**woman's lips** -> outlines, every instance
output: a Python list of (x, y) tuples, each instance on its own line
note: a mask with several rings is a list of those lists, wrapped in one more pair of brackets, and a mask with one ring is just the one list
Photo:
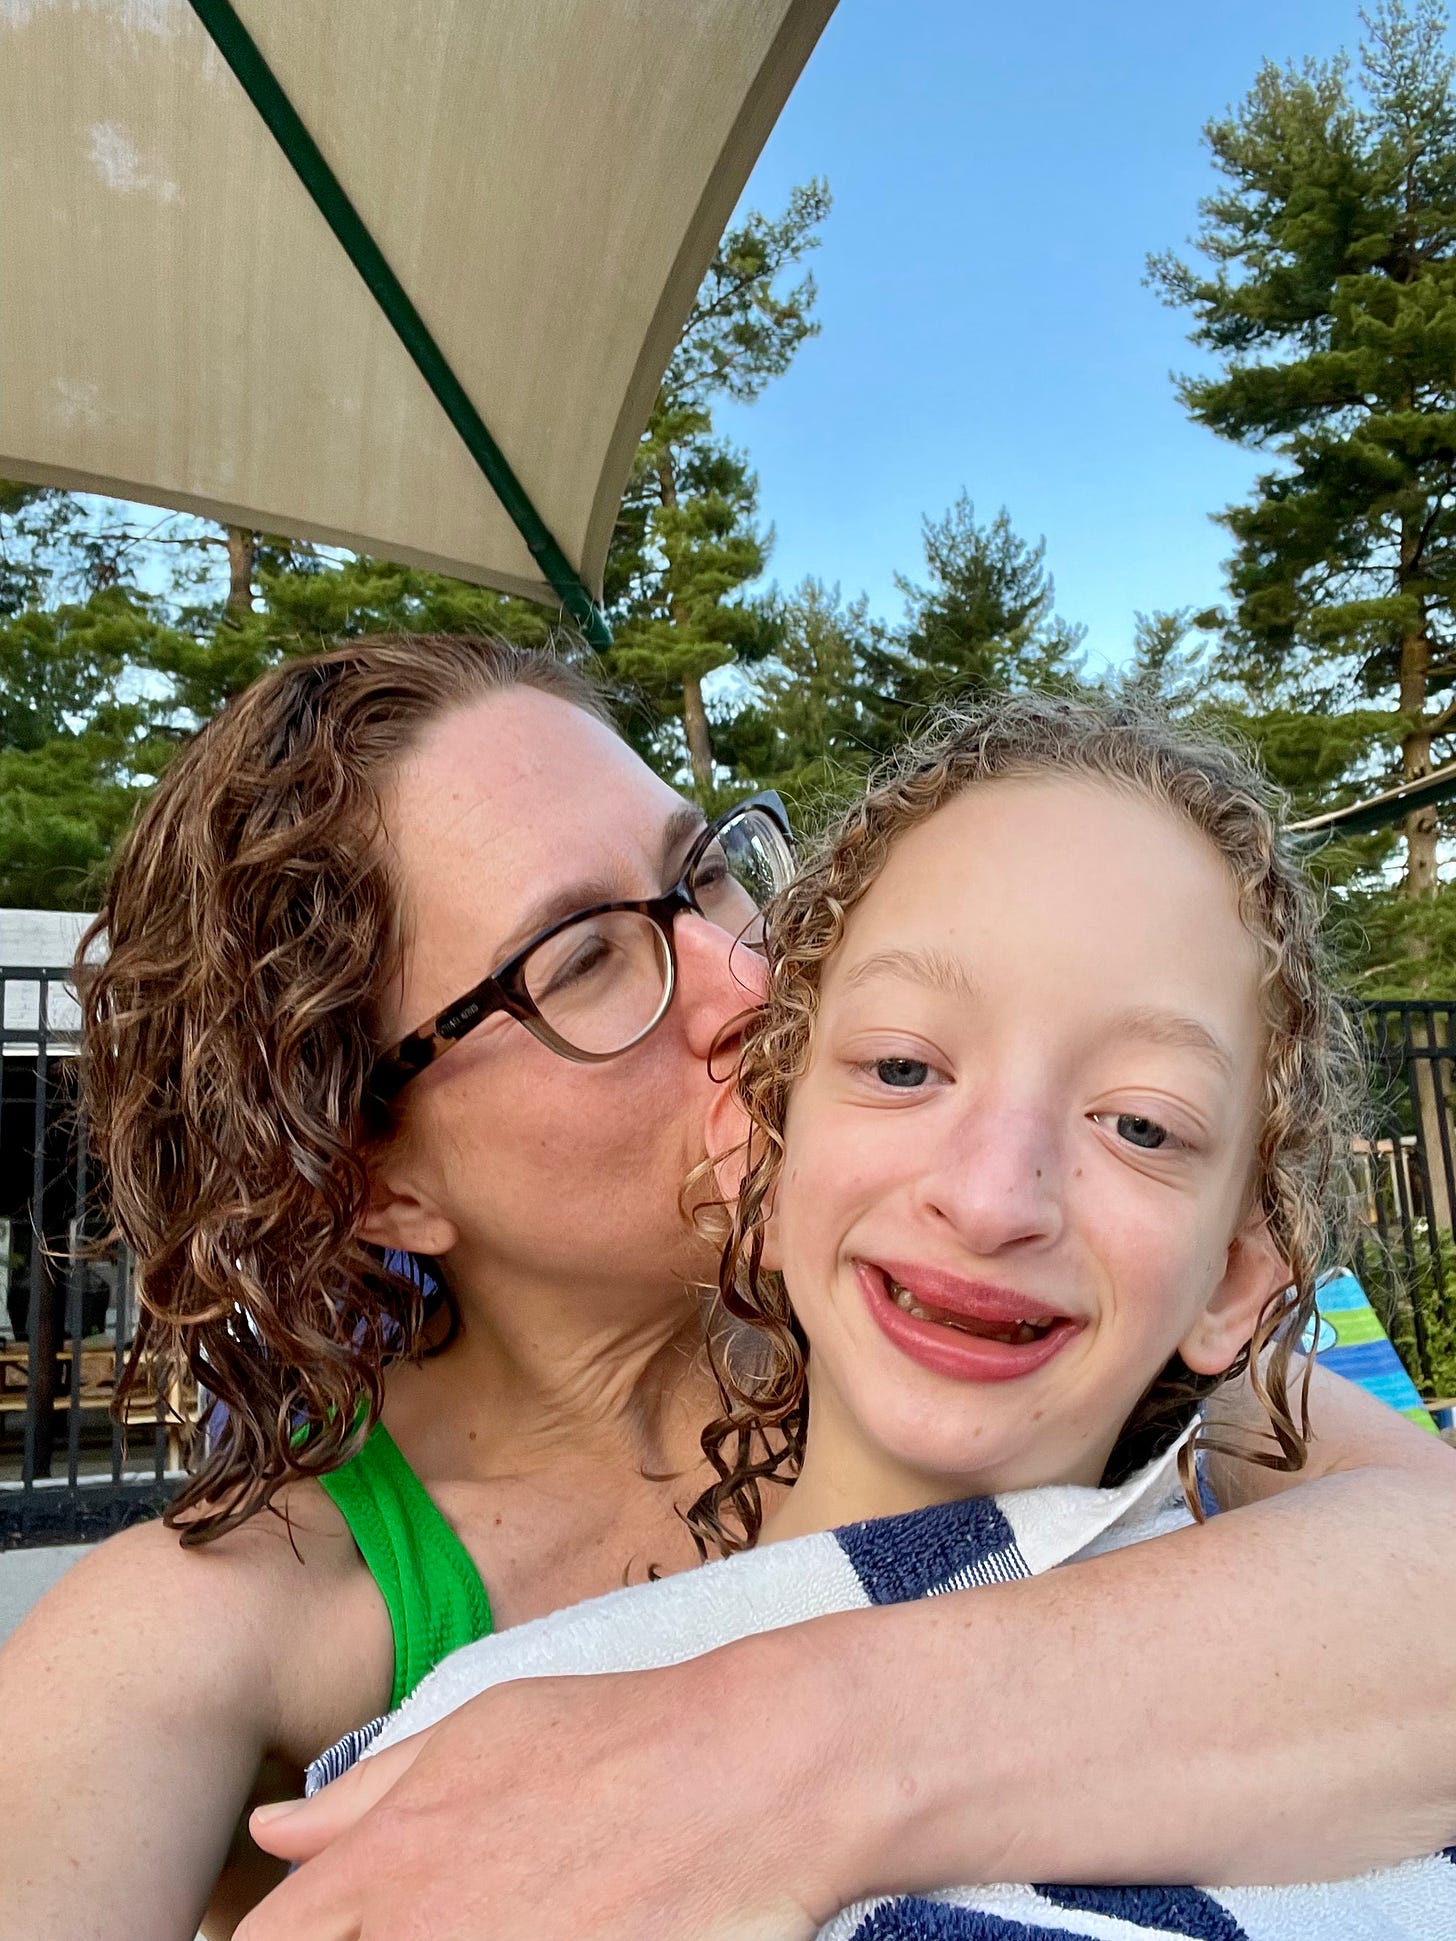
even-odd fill
[(936, 1372), (961, 1381), (1005, 1381), (1042, 1369), (1082, 1328), (1080, 1320), (1052, 1314), (1045, 1304), (1003, 1291), (913, 1269), (902, 1269), (904, 1278), (887, 1267), (863, 1261), (855, 1263), (859, 1282), (873, 1318), (887, 1338), (909, 1358)]

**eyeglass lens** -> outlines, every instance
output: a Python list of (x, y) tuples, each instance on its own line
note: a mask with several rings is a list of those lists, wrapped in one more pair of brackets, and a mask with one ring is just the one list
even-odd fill
[(715, 842), (705, 852), (692, 876), (692, 889), (705, 915), (735, 936), (754, 942), (761, 936), (761, 924), (754, 920), (774, 894), (787, 884), (793, 868), (791, 851), (777, 824), (764, 812), (750, 808), (726, 824)]
[(665, 1008), (670, 986), (670, 961), (666, 936), (648, 916), (628, 911), (611, 911), (579, 921), (542, 942), (524, 965), (524, 984), (544, 1023), (567, 1044), (590, 1055), (604, 1055), (626, 1048), (655, 1024)]
[[(543, 1022), (568, 1046), (593, 1057), (627, 1049), (651, 1030), (665, 1011), (671, 992), (671, 960), (666, 935), (651, 918), (628, 910), (586, 917), (544, 940), (525, 962), (522, 980)], [(753, 944), (761, 932), (758, 914), (763, 904), (790, 879), (793, 854), (774, 820), (759, 810), (750, 809), (729, 821), (694, 866), (688, 886), (704, 916), (731, 936)]]

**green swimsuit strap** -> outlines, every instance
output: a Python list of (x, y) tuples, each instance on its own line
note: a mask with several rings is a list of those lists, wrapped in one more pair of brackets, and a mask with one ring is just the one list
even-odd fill
[(382, 1423), (377, 1423), (362, 1449), (342, 1467), (318, 1479), (343, 1517), (389, 1611), (395, 1644), (395, 1670), (391, 1710), (450, 1652), (485, 1635), (494, 1628), (488, 1597), (477, 1567)]

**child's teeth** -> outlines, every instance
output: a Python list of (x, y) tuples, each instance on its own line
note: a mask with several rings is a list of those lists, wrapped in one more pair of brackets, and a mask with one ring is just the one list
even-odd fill
[(929, 1320), (934, 1318), (916, 1302), (910, 1291), (892, 1280), (891, 1284), (893, 1302), (903, 1311), (918, 1319)]
[(993, 1338), (1005, 1339), (1012, 1345), (1022, 1345), (1037, 1339), (1048, 1324), (1039, 1324), (1024, 1320), (1007, 1324), (1004, 1329), (981, 1329), (959, 1323), (954, 1317), (929, 1311), (922, 1306), (908, 1289), (892, 1279), (888, 1283), (893, 1304), (913, 1318), (959, 1329), (964, 1332), (989, 1334)]

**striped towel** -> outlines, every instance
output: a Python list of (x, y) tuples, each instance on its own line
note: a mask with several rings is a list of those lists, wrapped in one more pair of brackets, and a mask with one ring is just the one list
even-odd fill
[[(1190, 1519), (1176, 1475), (1177, 1444), (1116, 1489), (1056, 1486), (955, 1503), (778, 1543), (652, 1583), (632, 1586), (467, 1645), (441, 1663), (394, 1714), (350, 1735), (309, 1769), (310, 1793), (352, 1764), (432, 1724), (490, 1686), (532, 1676), (587, 1675), (676, 1664), (741, 1638), (838, 1611), (902, 1602), (1026, 1577), (1183, 1527)], [(1456, 1941), (1456, 1856), (1446, 1855), (1339, 1884), (1254, 1889), (1090, 1888), (1021, 1885), (981, 1887), (877, 1900), (846, 1909), (821, 1933), (825, 1941), (1185, 1941)]]

